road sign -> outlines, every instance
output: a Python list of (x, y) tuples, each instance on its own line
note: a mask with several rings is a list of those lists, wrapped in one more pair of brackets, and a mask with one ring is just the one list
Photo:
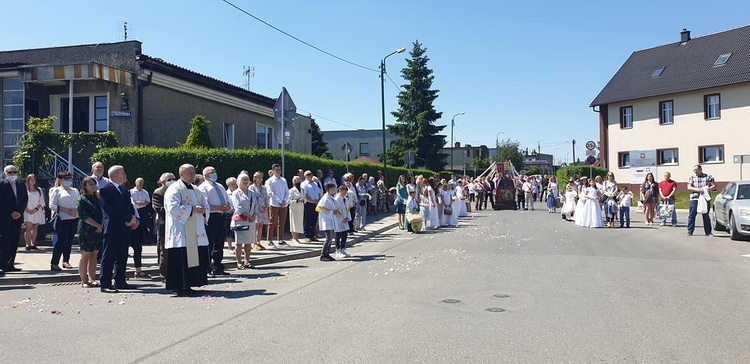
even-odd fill
[[(290, 124), (284, 125), (284, 144), (290, 144), (294, 137), (295, 133), (295, 129)], [(281, 136), (282, 128), (280, 123), (277, 123), (274, 132), (274, 136), (277, 143), (282, 144), (281, 140), (282, 140)]]
[(592, 141), (587, 141), (585, 145), (586, 149), (588, 150), (592, 150), (596, 149), (596, 142)]
[(353, 146), (347, 141), (342, 145), (341, 149), (348, 155), (353, 151)]
[(415, 163), (415, 153), (411, 152), (406, 152), (405, 155), (404, 160), (405, 158), (406, 164), (410, 167), (412, 167)]
[(596, 156), (597, 152), (594, 150), (586, 150), (586, 156)]
[(734, 164), (745, 164), (750, 163), (750, 155), (734, 155), (733, 158)]
[(596, 163), (597, 161), (596, 157), (594, 156), (589, 156), (586, 158), (586, 162), (588, 165), (592, 165)]
[(285, 87), (282, 87), (282, 91), (274, 106), (274, 119), (278, 122), (282, 122), (282, 113), (284, 116), (285, 121), (291, 123), (296, 119), (296, 113), (297, 109), (294, 103)]

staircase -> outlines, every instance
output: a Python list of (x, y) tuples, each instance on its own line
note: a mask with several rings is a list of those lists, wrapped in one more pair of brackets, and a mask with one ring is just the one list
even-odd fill
[[(57, 153), (53, 150), (48, 148), (46, 151), (51, 158), (47, 162), (38, 168), (38, 179), (46, 179), (54, 183), (58, 173), (68, 171), (68, 160)], [(89, 175), (73, 165), (73, 170), (71, 172), (73, 179), (73, 186), (78, 187), (80, 186), (83, 179)]]

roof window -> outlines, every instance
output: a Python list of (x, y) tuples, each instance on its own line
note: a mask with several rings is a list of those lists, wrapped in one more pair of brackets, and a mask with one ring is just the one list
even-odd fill
[(656, 69), (651, 73), (650, 78), (655, 78), (661, 76), (665, 69), (665, 67), (661, 67)]
[(726, 64), (729, 58), (731, 57), (732, 53), (725, 53), (727, 54), (723, 54), (718, 57), (714, 64), (714, 66), (720, 66)]

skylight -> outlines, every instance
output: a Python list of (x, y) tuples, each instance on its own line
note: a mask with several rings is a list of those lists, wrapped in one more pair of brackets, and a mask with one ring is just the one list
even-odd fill
[(661, 76), (661, 75), (665, 69), (665, 67), (661, 67), (656, 69), (651, 73), (651, 78), (655, 78)]
[(731, 57), (732, 53), (725, 53), (727, 54), (723, 54), (718, 57), (714, 64), (714, 66), (718, 66), (726, 64), (729, 58)]

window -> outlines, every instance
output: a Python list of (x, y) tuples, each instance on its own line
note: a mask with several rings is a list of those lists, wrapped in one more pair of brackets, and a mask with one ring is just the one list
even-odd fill
[(463, 157), (468, 158), (472, 157), (471, 156), (471, 150), (467, 149), (464, 149), (463, 152)]
[(267, 147), (269, 149), (276, 149), (279, 144), (274, 142), (274, 138), (273, 127), (267, 127), (266, 131)]
[(724, 163), (724, 145), (719, 145), (717, 146), (707, 146), (699, 147), (700, 163)]
[(656, 78), (660, 76), (664, 72), (665, 68), (666, 67), (661, 67), (656, 69), (655, 69), (650, 76), (650, 78)]
[(718, 57), (714, 64), (714, 66), (721, 66), (727, 63), (728, 59), (731, 57), (732, 53), (725, 53), (727, 54), (723, 54)]
[[(109, 119), (108, 98), (106, 95), (94, 95), (92, 96), (74, 96), (73, 101), (73, 133), (83, 132), (87, 133), (100, 132), (107, 132)], [(59, 109), (59, 130), (63, 133), (68, 133), (70, 125), (69, 120), (69, 107), (70, 105), (68, 97), (60, 97), (52, 103), (59, 103), (59, 108), (53, 107)]]
[(664, 149), (657, 151), (657, 159), (658, 157), (657, 163), (660, 165), (678, 165), (678, 149)]
[(626, 168), (630, 167), (630, 153), (628, 152), (619, 152), (618, 155), (618, 166), (621, 168)]
[(720, 101), (720, 94), (713, 94), (704, 96), (704, 109), (705, 119), (720, 119), (720, 112), (721, 108)]
[(721, 193), (723, 195), (731, 195), (733, 199), (737, 189), (736, 187), (738, 186), (735, 184), (736, 183), (730, 182)]
[(234, 142), (235, 140), (235, 125), (230, 123), (223, 123), (223, 147), (230, 150), (235, 148)]
[(365, 156), (369, 156), (370, 152), (369, 151), (369, 143), (359, 143), (359, 154)]
[(673, 101), (673, 100), (660, 102), (660, 125), (668, 125), (673, 124), (674, 120), (674, 116)]
[(108, 102), (106, 96), (94, 96), (94, 132), (108, 132)]
[(256, 127), (257, 141), (257, 147), (260, 149), (266, 149), (268, 148), (266, 131), (267, 127), (263, 125), (258, 124)]
[(621, 128), (625, 129), (629, 129), (633, 127), (633, 110), (632, 106), (627, 106), (629, 107), (621, 107), (620, 110), (620, 120)]
[(3, 85), (2, 94), (3, 100), (3, 134), (2, 146), (3, 144), (2, 156), (3, 166), (11, 164), (15, 153), (20, 147), (20, 140), (24, 133), (25, 129), (24, 86), (19, 78), (3, 78)]

